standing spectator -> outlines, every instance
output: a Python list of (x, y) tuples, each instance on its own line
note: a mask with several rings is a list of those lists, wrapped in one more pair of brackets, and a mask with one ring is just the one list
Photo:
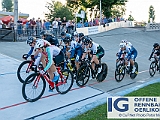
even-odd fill
[(93, 23), (92, 18), (89, 23), (89, 27), (92, 27), (93, 25)]
[(89, 24), (87, 19), (84, 23), (84, 27), (89, 27)]
[(25, 28), (26, 28), (27, 35), (30, 35), (30, 21), (27, 21), (26, 24)]
[(67, 33), (71, 33), (71, 31), (72, 25), (73, 25), (71, 20), (70, 20), (66, 23)]
[(82, 28), (83, 26), (82, 21), (81, 21), (77, 23), (77, 28)]
[(37, 21), (36, 19), (36, 37), (40, 37), (41, 26), (40, 19), (39, 17)]
[(47, 31), (50, 29), (51, 24), (49, 20), (45, 21), (44, 19), (44, 23), (43, 27), (44, 25), (44, 30), (48, 30)]
[(53, 31), (54, 36), (57, 38), (58, 25), (57, 19), (56, 17), (52, 23)]
[(36, 24), (34, 17), (30, 22), (31, 30), (31, 35), (33, 35), (35, 30)]
[(58, 18), (58, 33), (60, 36), (61, 30), (61, 26), (62, 22), (61, 24), (61, 18)]
[(20, 18), (17, 22), (17, 32), (19, 36), (20, 37), (23, 33), (23, 25), (22, 27), (23, 24), (21, 19)]
[(67, 22), (66, 17), (63, 17), (62, 24), (62, 32), (66, 31), (66, 24)]
[(12, 29), (13, 31), (14, 27), (14, 23), (12, 19), (13, 18), (10, 18), (10, 22), (8, 24), (8, 28)]

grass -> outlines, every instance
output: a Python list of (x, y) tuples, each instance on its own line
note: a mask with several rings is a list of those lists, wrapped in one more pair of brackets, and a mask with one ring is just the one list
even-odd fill
[[(86, 113), (79, 115), (76, 117), (69, 120), (110, 120), (108, 119), (107, 118), (107, 106), (108, 105), (105, 104), (101, 105), (91, 110), (86, 112)], [(129, 95), (130, 97), (133, 96), (160, 96), (160, 83), (154, 83), (156, 84), (152, 84), (138, 90), (133, 92), (126, 95), (124, 95), (128, 97)], [(129, 119), (124, 119), (127, 120)], [(116, 120), (115, 118), (114, 120)], [(118, 120), (120, 120), (119, 118)], [(138, 120), (137, 118), (136, 120)], [(148, 118), (147, 120), (149, 120)]]

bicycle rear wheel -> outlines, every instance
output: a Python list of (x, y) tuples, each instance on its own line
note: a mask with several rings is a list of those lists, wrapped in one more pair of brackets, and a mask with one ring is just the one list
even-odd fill
[(43, 76), (39, 76), (41, 75), (38, 73), (34, 73), (30, 75), (29, 75), (24, 82), (22, 88), (22, 95), (25, 100), (29, 102), (34, 102), (41, 98), (41, 97), (43, 94), (45, 90), (46, 86), (46, 82)]
[(84, 65), (82, 66), (81, 66), (77, 72), (76, 81), (77, 85), (81, 87), (85, 85), (86, 85), (89, 80), (90, 74), (90, 70), (88, 66)]
[(149, 73), (152, 78), (155, 74), (156, 72), (156, 61), (152, 61), (149, 68)]
[(123, 79), (125, 75), (125, 68), (123, 64), (119, 64), (116, 69), (115, 72), (115, 78), (117, 82), (121, 82)]
[(23, 83), (27, 77), (28, 76), (33, 73), (34, 73), (34, 71), (30, 71), (30, 68), (29, 67), (31, 66), (32, 62), (28, 60), (27, 61), (23, 61), (19, 66), (17, 70), (17, 76), (20, 82)]
[(67, 69), (65, 69), (61, 71), (62, 75), (62, 77), (60, 77), (58, 81), (56, 83), (56, 88), (57, 92), (59, 92), (61, 94), (65, 94), (70, 90), (72, 86), (74, 81), (73, 80), (73, 75), (71, 71)]

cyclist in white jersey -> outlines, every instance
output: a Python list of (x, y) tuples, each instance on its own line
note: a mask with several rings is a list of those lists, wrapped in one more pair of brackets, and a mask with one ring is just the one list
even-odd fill
[(38, 41), (36, 44), (36, 49), (38, 49), (38, 51), (42, 53), (43, 52), (45, 52), (47, 55), (48, 60), (47, 60), (48, 62), (45, 68), (43, 69), (45, 70), (41, 70), (40, 73), (43, 74), (44, 74), (47, 70), (50, 76), (50, 79), (54, 82), (55, 82), (59, 79), (59, 75), (58, 73), (55, 65), (57, 65), (63, 61), (64, 61), (64, 54), (59, 47), (58, 47), (54, 45), (49, 46), (45, 46), (44, 42), (42, 41)]

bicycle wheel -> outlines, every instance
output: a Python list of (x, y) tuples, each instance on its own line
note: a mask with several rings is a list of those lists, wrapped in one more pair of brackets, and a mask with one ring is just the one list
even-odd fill
[(73, 80), (73, 75), (71, 71), (67, 69), (65, 69), (61, 71), (62, 75), (62, 77), (60, 77), (58, 81), (56, 83), (56, 88), (57, 92), (59, 92), (61, 94), (65, 94), (70, 90), (72, 86), (74, 81)]
[(76, 81), (77, 85), (81, 87), (85, 85), (86, 85), (89, 80), (90, 74), (90, 70), (88, 66), (84, 65), (80, 67), (77, 72)]
[(133, 79), (137, 76), (138, 72), (138, 63), (136, 62), (135, 61), (134, 65), (136, 68), (135, 72), (130, 74), (130, 78)]
[(106, 63), (102, 63), (102, 70), (97, 76), (97, 81), (99, 82), (103, 82), (101, 81), (105, 80), (106, 77), (108, 72), (108, 67)]
[(149, 68), (149, 73), (152, 78), (155, 74), (156, 72), (156, 61), (152, 61)]
[(34, 73), (30, 75), (29, 75), (24, 82), (22, 88), (22, 95), (25, 100), (29, 102), (34, 102), (41, 98), (41, 97), (43, 94), (45, 90), (46, 86), (46, 82), (43, 76), (39, 76), (41, 75), (38, 73)]
[(122, 81), (125, 75), (125, 68), (123, 64), (119, 64), (117, 67), (117, 69), (115, 71), (115, 78), (117, 82), (118, 82)]
[(29, 75), (33, 73), (34, 73), (34, 71), (30, 71), (30, 69), (29, 69), (32, 63), (31, 61), (27, 60), (28, 61), (23, 61), (19, 66), (17, 70), (17, 76), (20, 82), (23, 83), (27, 77)]

